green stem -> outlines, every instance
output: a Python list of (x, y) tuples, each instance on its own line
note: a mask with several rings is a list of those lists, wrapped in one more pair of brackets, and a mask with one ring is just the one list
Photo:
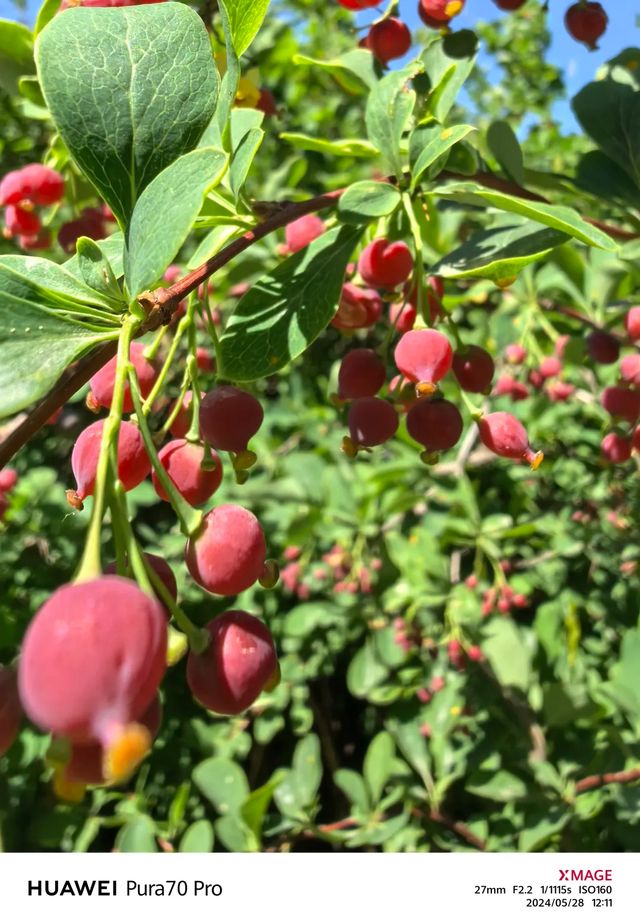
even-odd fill
[(166, 326), (160, 326), (152, 343), (145, 349), (143, 354), (145, 359), (152, 361), (156, 356), (167, 331)]
[(414, 243), (416, 259), (414, 273), (415, 285), (417, 296), (416, 309), (427, 327), (432, 326), (428, 310), (428, 300), (425, 300), (423, 284), (425, 275), (423, 251), (422, 230), (414, 212), (413, 203), (408, 192), (402, 192), (402, 198), (403, 204), (407, 215)]
[(168, 375), (171, 370), (176, 353), (182, 337), (192, 322), (194, 316), (187, 313), (180, 320), (165, 360), (152, 389), (142, 406), (142, 412), (145, 416), (148, 415), (165, 382)]
[(192, 351), (187, 361), (187, 370), (192, 386), (192, 415), (190, 427), (185, 437), (188, 442), (200, 443), (200, 437), (199, 415), (201, 396), (197, 365), (197, 360), (195, 354), (195, 327), (192, 327), (190, 333), (193, 332), (193, 342), (190, 346)]

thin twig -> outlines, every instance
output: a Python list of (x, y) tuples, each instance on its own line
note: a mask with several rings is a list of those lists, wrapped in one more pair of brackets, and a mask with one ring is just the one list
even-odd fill
[(622, 784), (640, 781), (640, 766), (630, 770), (590, 775), (578, 781), (575, 786), (576, 793), (580, 793), (607, 785), (620, 783)]

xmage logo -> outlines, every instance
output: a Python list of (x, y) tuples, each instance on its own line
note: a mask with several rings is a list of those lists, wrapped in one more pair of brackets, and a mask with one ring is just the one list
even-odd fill
[(559, 877), (560, 881), (612, 881), (612, 869), (607, 869), (585, 870), (581, 869), (577, 870), (573, 869), (559, 869)]

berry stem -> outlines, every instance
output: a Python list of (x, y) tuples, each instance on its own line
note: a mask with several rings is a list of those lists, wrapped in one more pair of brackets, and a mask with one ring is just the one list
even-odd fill
[[(190, 327), (193, 323), (193, 310), (187, 310), (185, 316), (181, 318), (177, 326), (176, 331), (164, 362), (152, 389), (145, 401), (143, 405), (143, 414), (147, 415), (150, 411), (164, 384), (173, 364), (178, 347), (184, 334)], [(189, 301), (191, 307), (192, 298)]]
[(415, 247), (415, 260), (414, 275), (416, 296), (416, 309), (427, 327), (431, 327), (431, 322), (428, 309), (428, 304), (424, 297), (423, 283), (425, 274), (422, 235), (422, 230), (414, 212), (414, 206), (409, 193), (405, 192), (401, 196), (408, 219)]

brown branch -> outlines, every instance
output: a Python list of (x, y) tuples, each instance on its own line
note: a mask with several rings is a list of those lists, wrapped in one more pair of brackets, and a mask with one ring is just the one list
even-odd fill
[(429, 816), (430, 820), (443, 826), (457, 834), (461, 839), (465, 841), (471, 846), (481, 851), (486, 851), (486, 842), (477, 836), (462, 822), (453, 820), (449, 816), (434, 808), (430, 810)]
[(578, 781), (575, 786), (576, 793), (580, 793), (607, 785), (619, 783), (622, 784), (640, 781), (640, 767), (637, 767), (632, 770), (590, 775)]

